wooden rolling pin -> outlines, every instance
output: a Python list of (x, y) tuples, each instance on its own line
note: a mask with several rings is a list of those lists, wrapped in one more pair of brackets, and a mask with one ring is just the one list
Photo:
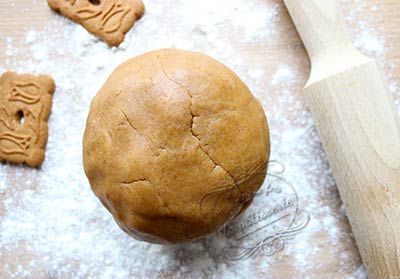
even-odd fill
[(311, 73), (305, 89), (306, 99), (319, 131), (323, 145), (328, 157), (341, 197), (344, 202), (357, 244), (368, 273), (369, 278), (400, 279), (400, 123), (398, 113), (379, 64), (357, 51), (346, 34), (344, 21), (337, 0), (284, 0), (287, 7), (308, 52), (311, 62)]

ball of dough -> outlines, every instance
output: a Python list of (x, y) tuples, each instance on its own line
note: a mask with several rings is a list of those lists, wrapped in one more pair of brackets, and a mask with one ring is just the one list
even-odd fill
[(154, 243), (177, 243), (191, 241), (205, 236), (216, 231), (234, 218), (251, 203), (253, 195), (261, 186), (265, 178), (270, 146), (267, 121), (262, 107), (239, 77), (224, 65), (203, 54), (173, 49), (164, 49), (143, 54), (120, 65), (111, 75), (92, 102), (83, 141), (84, 168), (92, 189), (123, 230), (137, 239)]

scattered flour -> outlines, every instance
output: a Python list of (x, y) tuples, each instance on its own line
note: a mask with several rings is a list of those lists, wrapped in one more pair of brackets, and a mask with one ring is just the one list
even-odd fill
[[(0, 277), (9, 278), (248, 278), (267, 278), (275, 264), (289, 260), (294, 270), (293, 277), (324, 266), (320, 261), (321, 257), (329, 261), (342, 260), (335, 271), (344, 278), (367, 278), (356, 251), (349, 249), (355, 245), (350, 235), (339, 230), (347, 221), (330, 170), (311, 117), (300, 94), (294, 94), (293, 88), (300, 90), (303, 80), (289, 58), (276, 66), (275, 71), (269, 74), (263, 64), (251, 69), (246, 62), (251, 57), (235, 44), (238, 40), (252, 49), (262, 41), (271, 44), (268, 38), (279, 36), (277, 32), (278, 19), (285, 8), (276, 1), (248, 0), (166, 0), (146, 1), (146, 14), (127, 35), (126, 41), (117, 48), (110, 48), (77, 25), (56, 15), (43, 30), (28, 30), (22, 42), (6, 38), (6, 60), (0, 70), (51, 74), (56, 81), (57, 89), (49, 122), (49, 137), (45, 162), (39, 170), (6, 164), (0, 165), (0, 263), (3, 267)], [(283, 251), (271, 257), (260, 256), (237, 262), (225, 261), (221, 256), (221, 248), (227, 240), (219, 234), (193, 244), (172, 246), (151, 245), (134, 240), (123, 233), (93, 194), (83, 172), (81, 142), (90, 101), (115, 67), (126, 60), (146, 51), (166, 47), (174, 47), (205, 52), (226, 64), (238, 73), (262, 102), (267, 112), (271, 129), (272, 157), (284, 163), (286, 168), (285, 176), (297, 189), (301, 208), (310, 213), (311, 219), (306, 229), (289, 242)], [(362, 22), (355, 36), (355, 44), (366, 53), (382, 57), (386, 48), (385, 43), (366, 22)], [(393, 82), (389, 89), (395, 94), (400, 95), (398, 84)], [(263, 88), (270, 85), (277, 91), (266, 93)], [(331, 248), (329, 255), (321, 255), (328, 244)], [(265, 60), (262, 52), (256, 59)]]
[(295, 75), (291, 67), (285, 64), (281, 64), (274, 75), (271, 81), (271, 85), (281, 85), (282, 83), (289, 82), (289, 83), (294, 81)]
[(354, 41), (355, 46), (359, 48), (366, 53), (380, 56), (384, 54), (385, 46), (385, 42), (372, 34), (371, 34), (369, 30), (364, 30), (361, 34), (357, 35), (357, 36)]

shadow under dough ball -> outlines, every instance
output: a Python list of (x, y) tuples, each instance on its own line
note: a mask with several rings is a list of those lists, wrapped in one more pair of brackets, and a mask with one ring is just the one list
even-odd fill
[(217, 61), (203, 54), (173, 49), (166, 49), (147, 53), (127, 61), (116, 69), (92, 101), (83, 142), (84, 167), (93, 191), (114, 217), (119, 226), (130, 235), (140, 240), (155, 243), (179, 243), (195, 240), (217, 231), (249, 206), (255, 193), (261, 186), (265, 178), (270, 149), (268, 124), (262, 106), (236, 74)]

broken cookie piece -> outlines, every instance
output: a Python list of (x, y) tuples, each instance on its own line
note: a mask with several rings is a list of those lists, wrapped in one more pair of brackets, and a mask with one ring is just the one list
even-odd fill
[(48, 135), (47, 119), (50, 113), (52, 102), (52, 97), (55, 90), (55, 84), (53, 80), (50, 76), (44, 75), (36, 76), (28, 74), (19, 74), (12, 72), (6, 72), (0, 78), (0, 161), (7, 161), (13, 163), (25, 163), (33, 167), (37, 167), (43, 162)]
[(49, 6), (55, 11), (60, 13), (71, 20), (80, 24), (91, 33), (101, 38), (110, 46), (117, 46), (123, 42), (125, 34), (132, 28), (136, 20), (140, 19), (144, 12), (144, 6), (142, 0), (48, 0)]

